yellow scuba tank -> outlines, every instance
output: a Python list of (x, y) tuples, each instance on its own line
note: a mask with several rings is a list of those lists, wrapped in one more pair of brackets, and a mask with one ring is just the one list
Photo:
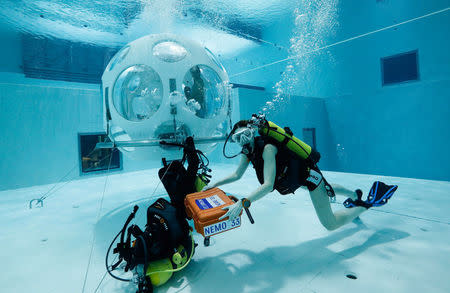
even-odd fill
[(173, 274), (173, 267), (171, 262), (169, 258), (164, 258), (166, 259), (162, 259), (150, 262), (148, 265), (147, 271), (146, 275), (150, 278), (152, 285), (157, 286), (163, 285), (164, 284), (170, 279)]
[(196, 178), (194, 182), (195, 190), (198, 192), (202, 190), (207, 184), (207, 182), (210, 182), (203, 176), (205, 175), (199, 174)]
[(314, 163), (318, 162), (320, 158), (320, 154), (312, 148), (307, 144), (294, 136), (288, 127), (284, 129), (272, 122), (264, 119), (264, 123), (261, 124), (258, 128), (258, 133), (261, 135), (270, 137), (283, 144), (290, 150), (296, 154), (301, 158), (306, 160), (309, 159)]
[(184, 246), (180, 244), (177, 249), (177, 251), (172, 256), (172, 261), (168, 258), (152, 261), (148, 265), (146, 275), (150, 278), (152, 285), (156, 286), (160, 286), (166, 283), (172, 276), (174, 272), (181, 270), (187, 266), (191, 259), (193, 255), (194, 251), (194, 244), (192, 234), (190, 234), (192, 245), (191, 251), (189, 256)]

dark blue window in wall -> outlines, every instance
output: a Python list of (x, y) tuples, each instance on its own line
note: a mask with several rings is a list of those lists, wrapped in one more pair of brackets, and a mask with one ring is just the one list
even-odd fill
[(95, 134), (79, 134), (79, 143), (80, 159), (81, 173), (90, 173), (98, 171), (105, 171), (115, 169), (121, 169), (121, 153), (116, 149), (95, 149), (96, 144), (99, 142), (105, 142), (107, 138), (106, 134), (102, 133), (97, 133)]
[(316, 139), (315, 128), (303, 128), (303, 141), (310, 146), (315, 149), (317, 149), (316, 144)]
[(392, 56), (381, 58), (381, 62), (382, 78), (383, 86), (386, 85), (401, 83), (403, 82), (417, 80), (419, 79), (418, 64), (418, 54), (417, 49), (416, 51), (408, 52)]

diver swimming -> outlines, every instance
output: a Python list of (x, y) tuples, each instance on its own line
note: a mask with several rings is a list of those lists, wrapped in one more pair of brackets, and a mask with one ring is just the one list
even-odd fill
[[(205, 187), (204, 190), (234, 182), (240, 179), (251, 162), (255, 170), (260, 186), (244, 199), (238, 200), (235, 204), (223, 208), (226, 212), (220, 219), (232, 219), (238, 216), (244, 207), (248, 207), (253, 203), (274, 190), (282, 194), (294, 193), (298, 188), (303, 186), (307, 188), (317, 215), (322, 225), (328, 230), (334, 230), (350, 222), (371, 207), (376, 207), (385, 205), (399, 186), (393, 185), (387, 185), (378, 181), (374, 183), (366, 200), (362, 200), (362, 190), (352, 191), (339, 185), (328, 183), (317, 165), (321, 154), (294, 136), (292, 131), (287, 127), (283, 129), (272, 122), (266, 120), (265, 115), (253, 115), (250, 120), (242, 120), (236, 123), (228, 136), (223, 149), (223, 154), (227, 157), (234, 157), (241, 154), (241, 160), (235, 172)], [(335, 197), (335, 191), (349, 197), (344, 203), (345, 209), (334, 212), (331, 208), (330, 199)], [(233, 156), (226, 155), (225, 150), (226, 144), (230, 138), (242, 147), (241, 152)]]

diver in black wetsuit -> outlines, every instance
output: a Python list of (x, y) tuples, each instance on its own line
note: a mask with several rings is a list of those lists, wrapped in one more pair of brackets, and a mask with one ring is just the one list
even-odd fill
[[(208, 189), (236, 181), (240, 179), (251, 161), (256, 172), (259, 181), (261, 185), (246, 198), (240, 200), (234, 204), (224, 208), (228, 212), (221, 219), (227, 218), (232, 219), (239, 215), (243, 207), (249, 207), (251, 203), (263, 197), (275, 189), (282, 194), (292, 193), (301, 186), (307, 186), (317, 215), (322, 225), (329, 230), (334, 230), (351, 221), (371, 207), (384, 205), (398, 187), (390, 186), (378, 181), (374, 183), (369, 193), (367, 200), (362, 201), (362, 190), (352, 191), (341, 186), (328, 184), (316, 164), (320, 156), (311, 151), (311, 156), (304, 160), (295, 155), (282, 143), (268, 136), (255, 136), (255, 128), (251, 126), (251, 120), (242, 120), (235, 125), (231, 134), (234, 141), (242, 146), (241, 159), (236, 171), (225, 178), (203, 189)], [(344, 203), (345, 208), (334, 212), (331, 208), (329, 197), (334, 197), (335, 192), (350, 196)]]

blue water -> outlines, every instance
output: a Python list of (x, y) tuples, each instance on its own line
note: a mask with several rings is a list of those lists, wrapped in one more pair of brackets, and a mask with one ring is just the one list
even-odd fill
[[(448, 32), (449, 16), (447, 0), (430, 3), (399, 1), (374, 1), (370, 3), (346, 3), (335, 0), (313, 1), (165, 1), (23, 1), (1, 1), (0, 21), (4, 43), (1, 53), (1, 121), (6, 132), (0, 146), (10, 154), (2, 163), (1, 176), (9, 179), (2, 181), (0, 189), (6, 189), (55, 182), (73, 166), (79, 165), (78, 134), (105, 132), (103, 103), (99, 98), (99, 85), (103, 70), (117, 51), (129, 42), (151, 33), (175, 33), (191, 39), (210, 49), (227, 71), (231, 83), (242, 84), (251, 88), (234, 88), (235, 105), (239, 105), (233, 119), (247, 118), (253, 113), (262, 112), (282, 126), (289, 126), (297, 136), (315, 145), (322, 154), (321, 167), (327, 170), (441, 180), (450, 180), (450, 156), (446, 150), (450, 138), (448, 93), (449, 79)], [(386, 85), (382, 81), (384, 74), (400, 74), (383, 72), (382, 60), (415, 51), (416, 64), (408, 65), (414, 72), (405, 74), (414, 78)], [(139, 170), (158, 163), (133, 162), (124, 158), (122, 172)], [(70, 178), (81, 177), (80, 168), (76, 167)], [(223, 160), (218, 149), (213, 159)], [(46, 172), (38, 172), (43, 166), (47, 166)], [(315, 137), (305, 137), (313, 132)]]
[[(130, 138), (123, 125), (142, 125), (163, 108), (168, 112), (183, 111), (201, 126), (192, 129), (175, 120), (153, 121), (135, 135), (141, 138), (149, 133), (185, 135), (194, 135), (211, 128), (211, 136), (226, 135), (233, 123), (259, 112), (282, 127), (289, 126), (296, 136), (317, 149), (321, 154), (319, 165), (328, 181), (353, 189), (360, 188), (366, 192), (375, 179), (400, 186), (388, 205), (380, 209), (371, 209), (358, 220), (334, 232), (326, 231), (318, 221), (307, 192), (301, 188), (293, 195), (283, 197), (275, 192), (253, 205), (252, 212), (257, 224), (251, 225), (244, 217), (241, 227), (213, 237), (211, 248), (199, 247), (189, 268), (178, 274), (155, 292), (425, 292), (449, 292), (450, 284), (445, 272), (450, 262), (448, 201), (450, 180), (450, 42), (450, 4), (448, 0), (423, 1), (413, 0), (340, 1), (336, 0), (164, 0), (66, 1), (1, 0), (0, 5), (0, 151), (2, 155), (0, 162), (0, 253), (7, 266), (0, 278), (4, 292), (81, 292), (135, 292), (135, 287), (105, 277), (104, 256), (108, 245), (134, 204), (142, 206), (136, 222), (142, 226), (146, 207), (158, 197), (167, 196), (156, 174), (161, 165), (161, 155), (182, 156), (180, 151), (151, 147), (151, 159), (138, 159), (126, 155), (134, 149), (127, 146), (112, 155), (107, 149), (90, 153), (96, 143), (105, 139), (108, 124), (115, 124), (110, 130), (118, 140)], [(159, 80), (157, 75), (162, 73), (139, 63), (117, 73), (109, 85), (101, 80), (104, 74), (120, 67), (122, 62), (134, 54), (129, 43), (148, 35), (165, 33), (177, 35), (204, 46), (209, 65), (184, 63), (178, 67), (165, 66), (173, 76)], [(222, 152), (223, 143), (196, 145), (208, 154), (215, 180), (234, 172), (238, 159), (224, 159)], [(162, 41), (162, 51), (142, 47), (172, 64), (188, 60), (193, 52)], [(226, 186), (226, 191), (239, 197), (250, 195), (258, 184), (253, 168), (249, 168), (240, 181)], [(201, 89), (202, 81), (206, 100), (183, 98)], [(43, 199), (43, 208), (28, 209), (31, 199)], [(226, 109), (226, 118), (211, 126), (211, 120)], [(331, 207), (338, 210), (345, 198), (339, 195)], [(120, 109), (113, 122), (109, 122), (110, 109)], [(229, 144), (227, 154), (239, 152), (237, 145)], [(106, 92), (114, 96), (110, 106), (105, 101)], [(179, 90), (181, 95), (168, 95), (171, 87)], [(204, 73), (201, 81), (194, 76), (197, 69)], [(229, 92), (231, 103), (228, 109), (225, 97)], [(194, 234), (198, 244), (203, 241), (199, 234)], [(351, 281), (346, 275), (358, 276)]]

